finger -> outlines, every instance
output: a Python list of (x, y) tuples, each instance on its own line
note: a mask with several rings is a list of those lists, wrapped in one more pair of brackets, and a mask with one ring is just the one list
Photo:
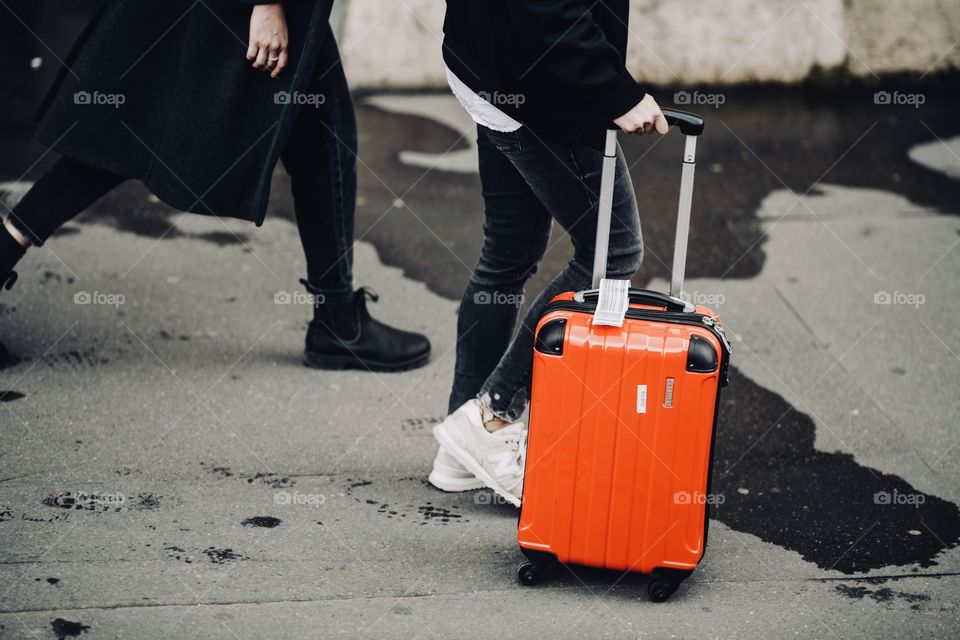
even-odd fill
[(267, 56), (266, 69), (271, 71), (275, 68), (279, 61), (279, 57), (280, 49), (278, 45), (271, 45), (268, 49)]
[(286, 68), (289, 58), (285, 47), (279, 54), (279, 59), (271, 75), (274, 78), (278, 77), (281, 72)]
[(266, 47), (260, 47), (255, 61), (253, 65), (254, 68), (261, 69), (265, 68), (267, 61), (268, 55), (268, 51)]
[(654, 123), (656, 130), (659, 134), (664, 135), (669, 132), (669, 125), (666, 120), (662, 113), (658, 113), (655, 118)]
[(251, 39), (248, 48), (246, 55), (246, 58), (251, 61), (255, 60), (259, 48), (254, 40)]

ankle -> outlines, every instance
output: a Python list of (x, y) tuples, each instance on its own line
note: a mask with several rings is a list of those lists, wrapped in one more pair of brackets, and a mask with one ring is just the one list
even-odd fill
[(496, 416), (490, 408), (482, 401), (480, 401), (481, 415), (481, 419), (484, 427), (489, 433), (494, 433), (511, 425), (513, 422), (506, 421)]

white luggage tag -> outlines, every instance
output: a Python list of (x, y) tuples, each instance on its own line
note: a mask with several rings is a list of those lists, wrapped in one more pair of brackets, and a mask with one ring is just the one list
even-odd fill
[(629, 304), (629, 296), (630, 280), (605, 279), (600, 280), (598, 302), (592, 321), (592, 325), (622, 327)]

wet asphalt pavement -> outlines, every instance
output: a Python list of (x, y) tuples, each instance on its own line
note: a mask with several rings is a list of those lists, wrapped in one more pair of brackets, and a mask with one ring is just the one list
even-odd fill
[[(471, 128), (450, 96), (439, 93), (366, 94), (356, 97), (362, 138), (356, 278), (382, 292), (378, 316), (430, 334), (436, 351), (428, 368), (398, 375), (307, 371), (297, 361), (308, 308), (274, 304), (278, 292), (295, 292), (302, 268), (286, 177), (279, 168), (265, 227), (181, 215), (130, 182), (100, 201), (24, 262), (17, 288), (0, 296), (0, 637), (296, 637), (305, 634), (396, 637), (529, 637), (532, 626), (553, 637), (955, 637), (960, 624), (960, 448), (957, 433), (960, 315), (960, 179), (960, 97), (942, 88), (928, 91), (922, 109), (874, 104), (873, 89), (839, 91), (769, 88), (726, 91), (721, 109), (697, 108), (708, 120), (700, 148), (687, 290), (715, 304), (734, 338), (733, 372), (722, 399), (714, 470), (716, 505), (705, 563), (667, 606), (646, 603), (642, 578), (577, 569), (533, 591), (516, 585), (515, 511), (482, 492), (447, 496), (424, 484), (434, 450), (430, 429), (443, 415), (452, 368), (457, 302), (479, 252), (482, 209)], [(664, 288), (670, 262), (681, 140), (676, 133), (664, 138), (622, 139), (641, 207), (647, 257), (633, 284)], [(6, 124), (0, 161), (0, 196), (12, 203), (52, 161), (21, 124)], [(558, 232), (527, 293), (536, 290), (571, 257), (567, 240)], [(78, 291), (123, 295), (120, 304), (75, 304)]]

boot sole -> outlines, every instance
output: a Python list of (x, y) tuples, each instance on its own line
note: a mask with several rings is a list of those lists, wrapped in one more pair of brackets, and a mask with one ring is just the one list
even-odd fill
[(396, 372), (405, 371), (421, 367), (428, 362), (430, 355), (429, 350), (427, 353), (407, 361), (396, 363), (385, 363), (369, 360), (363, 360), (351, 355), (319, 355), (304, 351), (303, 364), (310, 368), (328, 370), (344, 370), (348, 369), (369, 370), (377, 372)]

